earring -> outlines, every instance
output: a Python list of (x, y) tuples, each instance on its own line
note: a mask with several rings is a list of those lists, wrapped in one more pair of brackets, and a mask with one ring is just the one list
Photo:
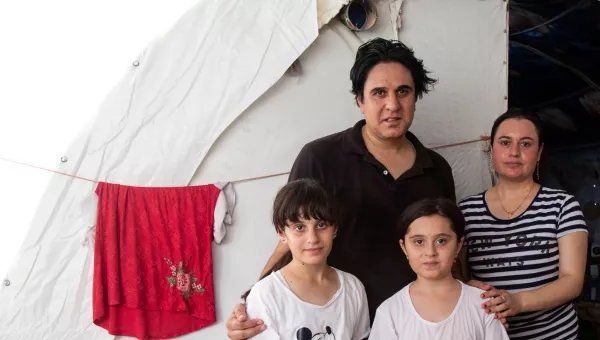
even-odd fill
[(409, 260), (408, 254), (406, 257), (407, 260)]
[(457, 258), (459, 254), (457, 252), (454, 259), (454, 263), (458, 262), (457, 261)]
[(536, 167), (536, 176), (538, 181), (540, 180), (539, 169), (539, 162), (538, 160)]
[(336, 238), (337, 234), (335, 234), (334, 233), (333, 238)]

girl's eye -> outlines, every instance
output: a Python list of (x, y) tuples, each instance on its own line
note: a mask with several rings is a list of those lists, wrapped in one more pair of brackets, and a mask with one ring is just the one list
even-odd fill
[(305, 227), (302, 225), (297, 225), (293, 228), (297, 231), (303, 231)]
[(323, 229), (327, 228), (327, 224), (323, 222), (319, 222), (321, 223), (318, 223), (317, 228), (322, 229)]
[(523, 142), (520, 144), (524, 147), (528, 147), (531, 146), (531, 143), (529, 142)]
[(501, 141), (499, 143), (504, 146), (510, 145), (509, 144), (509, 142), (505, 140)]
[(447, 243), (448, 242), (444, 239), (439, 239), (435, 241), (437, 242), (435, 243), (442, 245)]
[(420, 245), (421, 245), (425, 242), (422, 240), (415, 240), (415, 244)]

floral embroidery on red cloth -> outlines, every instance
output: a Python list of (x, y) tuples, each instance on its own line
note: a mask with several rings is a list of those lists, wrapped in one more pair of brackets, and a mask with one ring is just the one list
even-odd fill
[(180, 261), (177, 268), (169, 259), (165, 258), (164, 259), (169, 266), (172, 272), (172, 277), (166, 277), (167, 281), (169, 282), (170, 288), (175, 288), (174, 287), (180, 291), (185, 300), (189, 299), (191, 294), (195, 292), (200, 293), (206, 292), (205, 290), (200, 284), (196, 284), (198, 278), (193, 276), (193, 271), (191, 270), (186, 273), (186, 270), (183, 266), (183, 261)]

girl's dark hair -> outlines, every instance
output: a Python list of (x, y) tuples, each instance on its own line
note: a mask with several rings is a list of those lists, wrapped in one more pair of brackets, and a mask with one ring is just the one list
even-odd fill
[[(335, 200), (331, 194), (325, 190), (319, 182), (311, 179), (300, 179), (288, 183), (280, 189), (275, 198), (273, 206), (273, 210), (272, 221), (277, 233), (283, 233), (285, 229), (289, 224), (298, 222), (302, 219), (313, 219), (323, 221), (331, 225), (338, 226), (338, 212)], [(292, 261), (292, 255), (289, 250), (278, 260), (270, 270), (260, 277), (260, 281), (272, 273), (281, 269)], [(242, 299), (246, 299), (250, 292), (250, 289), (242, 295)]]
[(415, 202), (405, 209), (399, 220), (397, 227), (397, 230), (400, 236), (400, 239), (404, 240), (410, 225), (419, 218), (437, 215), (445, 218), (449, 220), (452, 229), (456, 234), (459, 241), (464, 236), (465, 222), (464, 216), (458, 206), (451, 200), (444, 198), (438, 198), (436, 199), (425, 199)]
[(544, 142), (544, 137), (542, 127), (542, 123), (540, 119), (532, 112), (521, 109), (515, 109), (513, 108), (496, 118), (493, 124), (491, 132), (491, 144), (492, 146), (498, 129), (501, 123), (509, 119), (526, 120), (530, 121), (535, 127), (538, 136), (539, 144), (537, 145), (542, 145)]
[(423, 94), (428, 93), (429, 91), (438, 80), (428, 77), (429, 72), (424, 68), (423, 61), (415, 57), (413, 50), (399, 41), (380, 38), (375, 38), (365, 43), (358, 48), (354, 64), (350, 72), (350, 77), (352, 84), (352, 92), (357, 102), (363, 99), (364, 91), (364, 86), (370, 71), (378, 64), (383, 63), (396, 62), (401, 64), (409, 70), (415, 83), (415, 91), (416, 99), (422, 98)]

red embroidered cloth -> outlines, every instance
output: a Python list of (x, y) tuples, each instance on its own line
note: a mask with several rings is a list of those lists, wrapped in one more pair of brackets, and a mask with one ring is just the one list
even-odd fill
[(99, 199), (94, 256), (93, 305), (93, 322), (113, 335), (131, 336), (140, 339), (161, 339), (177, 337), (213, 324), (216, 320), (214, 298), (211, 244), (213, 233), (213, 213), (220, 190), (213, 185), (163, 188), (125, 186), (100, 182), (96, 190)]

